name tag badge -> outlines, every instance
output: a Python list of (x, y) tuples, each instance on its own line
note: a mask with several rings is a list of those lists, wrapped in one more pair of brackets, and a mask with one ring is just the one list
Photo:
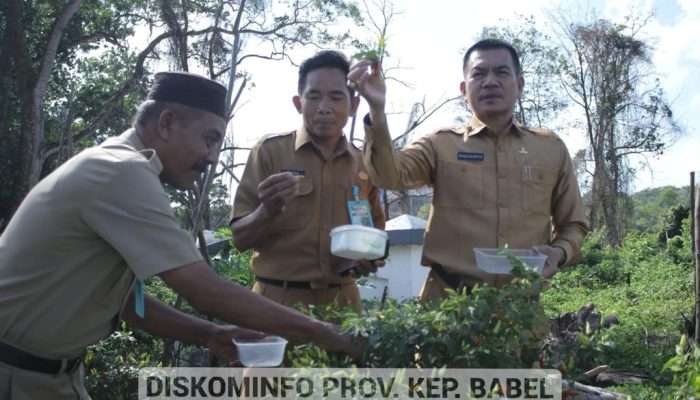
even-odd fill
[(483, 161), (485, 157), (483, 152), (458, 152), (457, 155), (457, 159), (460, 161)]
[(134, 296), (134, 302), (135, 312), (139, 317), (143, 319), (145, 315), (144, 298), (144, 282), (140, 279), (136, 278), (135, 283), (133, 290)]
[(372, 217), (370, 206), (368, 200), (359, 200), (359, 186), (353, 186), (353, 196), (354, 200), (347, 201), (347, 206), (350, 224), (355, 225), (361, 225), (370, 227), (374, 227)]

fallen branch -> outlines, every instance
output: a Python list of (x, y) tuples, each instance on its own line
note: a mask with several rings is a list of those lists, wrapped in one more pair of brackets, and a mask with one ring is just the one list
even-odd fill
[(572, 381), (562, 380), (562, 400), (627, 400), (629, 397), (625, 395), (609, 391), (598, 387), (585, 385), (577, 382)]

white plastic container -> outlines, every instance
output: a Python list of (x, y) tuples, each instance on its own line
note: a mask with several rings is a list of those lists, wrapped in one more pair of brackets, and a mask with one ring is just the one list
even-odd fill
[[(473, 248), (476, 260), (477, 267), (486, 272), (493, 274), (510, 274), (512, 266), (507, 256), (498, 254), (505, 249), (483, 248)], [(530, 249), (506, 249), (510, 253), (541, 275), (543, 271), (544, 266), (547, 256)]]
[(279, 366), (283, 361), (287, 340), (278, 336), (268, 336), (259, 340), (241, 340), (233, 339), (233, 342), (237, 349), (240, 362), (246, 367), (272, 367)]
[(330, 233), (331, 239), (331, 253), (337, 256), (354, 260), (373, 260), (381, 258), (385, 255), (388, 235), (387, 232), (374, 228), (358, 225), (343, 225), (332, 229)]

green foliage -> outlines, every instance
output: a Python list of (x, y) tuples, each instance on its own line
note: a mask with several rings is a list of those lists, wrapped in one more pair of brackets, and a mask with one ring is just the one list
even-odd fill
[(643, 190), (632, 195), (633, 213), (629, 221), (629, 227), (632, 231), (641, 232), (661, 232), (664, 226), (664, 222), (669, 210), (682, 205), (688, 206), (689, 194), (688, 187), (677, 188), (670, 186), (663, 187)]
[(661, 243), (665, 243), (669, 240), (682, 234), (683, 223), (690, 215), (689, 207), (681, 204), (675, 206), (666, 212), (664, 219), (662, 228), (659, 234), (659, 240)]
[(610, 387), (609, 389), (614, 392), (619, 393), (626, 394), (630, 400), (661, 400), (666, 398), (663, 395), (663, 389), (647, 382), (646, 384), (630, 384)]
[(700, 348), (695, 344), (689, 343), (687, 337), (683, 334), (675, 350), (675, 356), (671, 358), (664, 364), (663, 369), (672, 372), (673, 376), (673, 381), (669, 391), (668, 397), (675, 400), (696, 399), (700, 397)]
[(369, 60), (375, 62), (379, 62), (387, 55), (385, 38), (382, 35), (377, 41), (376, 45), (369, 45), (359, 46), (361, 50), (353, 55), (353, 58), (357, 60)]
[[(44, 176), (71, 155), (94, 142), (95, 136), (101, 134), (111, 135), (124, 127), (124, 113), (132, 113), (133, 95), (139, 92), (138, 88), (122, 94), (112, 119), (100, 129), (82, 131), (95, 115), (104, 111), (107, 93), (114, 95), (114, 87), (119, 85), (131, 71), (123, 66), (133, 67), (132, 53), (124, 45), (128, 36), (132, 34), (137, 23), (143, 23), (141, 9), (143, 2), (139, 0), (122, 0), (110, 1), (88, 0), (83, 2), (75, 15), (70, 20), (60, 40), (43, 105), (41, 122), (45, 135), (39, 138), (30, 138), (26, 130), (28, 102), (32, 95), (51, 31), (57, 18), (66, 6), (66, 2), (21, 2), (23, 12), (19, 19), (6, 20), (6, 6), (0, 7), (0, 38), (6, 44), (13, 32), (22, 36), (25, 47), (14, 53), (9, 51), (12, 46), (5, 46), (0, 51), (0, 68), (4, 76), (0, 81), (0, 138), (0, 151), (0, 185), (8, 190), (0, 191), (0, 219), (8, 220), (26, 190), (27, 166), (22, 163), (22, 156), (28, 153), (30, 143), (44, 151), (55, 150), (61, 145), (67, 147), (64, 151), (47, 158), (42, 166)], [(79, 132), (83, 134), (75, 137), (73, 147), (67, 145), (66, 138)], [(90, 141), (82, 142), (89, 135)]]
[(141, 368), (161, 366), (159, 362), (159, 354), (162, 347), (162, 340), (142, 332), (131, 332), (123, 323), (121, 329), (115, 332), (108, 338), (89, 348), (86, 357), (85, 365), (86, 369), (86, 387), (93, 398), (100, 399), (136, 399), (138, 373)]
[[(574, 367), (574, 375), (588, 368), (605, 364), (614, 369), (631, 370), (641, 370), (653, 377), (656, 385), (666, 384), (670, 378), (667, 373), (661, 374), (663, 363), (673, 355), (673, 340), (678, 337), (682, 328), (680, 317), (681, 312), (688, 314), (692, 307), (693, 291), (693, 276), (688, 264), (678, 263), (674, 251), (690, 253), (685, 234), (678, 238), (683, 242), (679, 250), (671, 250), (660, 244), (655, 233), (627, 235), (622, 247), (615, 250), (604, 244), (604, 235), (598, 231), (589, 236), (584, 244), (584, 261), (579, 265), (561, 272), (553, 278), (551, 288), (543, 292), (543, 302), (549, 316), (555, 316), (562, 312), (576, 310), (586, 303), (594, 303), (603, 315), (615, 314), (620, 321), (618, 325), (590, 336), (591, 342), (580, 343), (589, 347), (583, 352), (591, 355), (586, 359), (577, 358), (576, 354), (568, 367)], [(653, 388), (638, 389), (654, 398), (660, 391)]]
[(576, 286), (592, 289), (608, 287), (618, 285), (625, 282), (629, 279), (630, 272), (626, 270), (619, 251), (605, 244), (605, 235), (603, 231), (594, 231), (588, 237), (582, 247), (583, 260), (580, 264), (586, 268), (577, 268), (572, 270), (566, 274), (559, 274), (552, 284), (556, 287), (561, 286), (571, 287)]
[[(500, 288), (486, 286), (476, 287), (469, 296), (464, 292), (452, 292), (442, 302), (420, 303), (415, 301), (398, 304), (391, 301), (382, 308), (373, 308), (365, 315), (346, 313), (320, 315), (326, 319), (341, 320), (343, 330), (366, 340), (367, 348), (360, 365), (364, 367), (451, 368), (530, 368), (538, 359), (539, 342), (548, 328), (543, 309), (539, 302), (539, 294), (542, 282), (539, 276), (526, 270), (518, 261), (514, 270), (514, 281)], [(350, 366), (348, 358), (340, 359), (334, 358), (312, 345), (296, 346), (289, 354), (290, 363), (296, 367), (337, 367)]]
[[(122, 322), (120, 329), (101, 342), (89, 348), (86, 358), (86, 387), (94, 399), (110, 399), (119, 400), (136, 398), (138, 372), (139, 368), (169, 366), (175, 365), (162, 365), (164, 344), (162, 339), (141, 331), (132, 331)], [(213, 267), (221, 277), (248, 287), (252, 286), (253, 276), (249, 268), (250, 252), (241, 253), (234, 250), (226, 250), (212, 257)], [(175, 304), (177, 296), (159, 277), (146, 280), (146, 290), (148, 294), (170, 305)], [(195, 366), (192, 360), (201, 350), (195, 346), (180, 344), (176, 349), (176, 365)], [(186, 302), (182, 302), (181, 311), (204, 318)], [(223, 229), (221, 234), (230, 234), (229, 230)]]
[[(317, 318), (338, 323), (342, 329), (362, 337), (367, 347), (364, 359), (356, 364), (346, 355), (327, 352), (311, 344), (289, 346), (286, 364), (291, 367), (349, 367), (355, 365), (366, 367), (461, 368), (525, 368), (536, 367), (559, 368), (567, 379), (578, 379), (585, 370), (604, 364), (614, 369), (643, 371), (653, 378), (644, 386), (626, 385), (612, 388), (638, 399), (687, 399), (696, 390), (700, 368), (697, 349), (674, 353), (674, 343), (679, 336), (679, 313), (688, 313), (692, 305), (692, 272), (687, 265), (675, 263), (672, 253), (659, 243), (654, 234), (629, 235), (621, 248), (614, 250), (605, 245), (603, 233), (593, 233), (584, 244), (586, 257), (582, 264), (557, 274), (549, 287), (540, 293), (541, 279), (517, 267), (516, 280), (501, 288), (485, 286), (475, 288), (470, 296), (453, 291), (445, 301), (430, 303), (389, 301), (383, 305), (373, 303), (366, 307), (366, 314), (359, 315), (351, 309), (339, 309), (333, 306), (304, 308), (305, 312)], [(89, 358), (89, 389), (95, 398), (131, 398), (136, 368), (159, 365), (162, 341), (142, 333), (122, 330), (92, 349)], [(593, 302), (604, 315), (616, 314), (621, 323), (608, 329), (587, 329), (576, 334), (572, 342), (541, 341), (548, 327), (545, 316), (553, 317), (562, 312), (578, 310), (582, 305)], [(212, 257), (214, 267), (220, 275), (245, 285), (253, 283), (249, 267), (250, 254), (228, 250)], [(148, 292), (168, 302), (174, 301), (174, 295), (158, 278), (148, 282)], [(223, 228), (221, 234), (227, 236), (231, 233)], [(624, 273), (617, 276), (616, 267)]]
[(235, 282), (245, 287), (252, 288), (254, 281), (254, 275), (249, 266), (252, 253), (250, 250), (242, 253), (235, 249), (230, 249), (212, 258), (212, 265), (219, 276), (230, 281)]

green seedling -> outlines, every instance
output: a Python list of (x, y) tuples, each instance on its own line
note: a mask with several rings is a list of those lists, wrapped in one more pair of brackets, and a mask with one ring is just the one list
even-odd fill
[(379, 62), (383, 56), (385, 52), (385, 40), (383, 36), (381, 36), (378, 41), (376, 48), (370, 48), (370, 49), (358, 52), (353, 55), (353, 58), (359, 60), (368, 60), (374, 62)]

